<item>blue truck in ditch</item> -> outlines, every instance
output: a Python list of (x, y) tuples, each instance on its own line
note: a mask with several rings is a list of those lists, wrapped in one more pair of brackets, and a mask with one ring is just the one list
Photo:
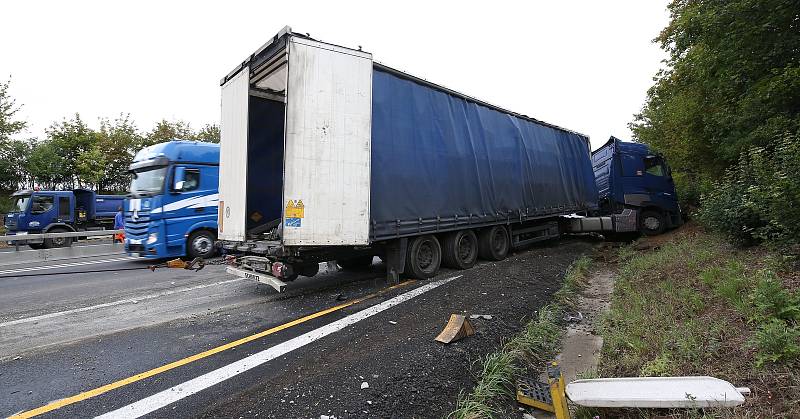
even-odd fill
[[(5, 215), (4, 224), (9, 235), (23, 235), (45, 233), (60, 233), (112, 229), (114, 225), (114, 217), (123, 204), (125, 197), (120, 195), (100, 195), (89, 189), (77, 189), (69, 191), (20, 190), (12, 194), (13, 211)], [(76, 238), (72, 237), (57, 237), (53, 238), (25, 240), (34, 249), (46, 248), (69, 247)]]
[(152, 258), (191, 257), (212, 257), (215, 252), (214, 243), (217, 237), (218, 183), (220, 145), (194, 141), (174, 140), (144, 148), (136, 154), (130, 167), (133, 177), (125, 207), (125, 250), (129, 255)]
[(671, 174), (664, 160), (643, 146), (612, 140), (592, 154), (588, 136), (499, 107), (374, 61), (370, 53), (320, 41), (285, 28), (221, 79), (221, 134), (218, 233), (222, 248), (238, 255), (226, 271), (283, 290), (288, 280), (317, 274), (319, 262), (336, 260), (344, 269), (370, 265), (374, 256), (381, 256), (392, 281), (402, 274), (424, 279), (436, 275), (441, 266), (466, 270), (479, 259), (501, 260), (515, 247), (554, 238), (565, 232), (600, 232), (604, 234), (659, 233), (680, 220)]

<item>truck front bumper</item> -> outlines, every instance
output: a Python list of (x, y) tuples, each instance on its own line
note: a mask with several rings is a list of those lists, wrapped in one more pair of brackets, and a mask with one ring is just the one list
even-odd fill
[(287, 284), (279, 279), (271, 275), (243, 269), (231, 266), (226, 267), (227, 272), (236, 276), (256, 281), (273, 287), (276, 291), (281, 292), (284, 290)]

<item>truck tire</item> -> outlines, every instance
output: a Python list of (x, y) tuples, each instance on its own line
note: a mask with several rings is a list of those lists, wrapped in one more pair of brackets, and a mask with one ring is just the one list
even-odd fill
[(661, 212), (650, 210), (646, 210), (641, 213), (640, 218), (640, 232), (648, 236), (653, 236), (661, 234), (665, 231), (666, 225), (666, 221), (664, 216)]
[(478, 239), (478, 254), (480, 258), (493, 261), (499, 261), (506, 258), (510, 247), (510, 241), (507, 229), (502, 226), (494, 226), (483, 229), (479, 232)]
[(361, 270), (368, 269), (372, 265), (373, 259), (373, 255), (364, 255), (351, 258), (337, 260), (337, 264), (344, 270)]
[(215, 237), (213, 233), (207, 230), (198, 230), (189, 235), (187, 242), (187, 256), (193, 259), (199, 257), (205, 259), (212, 257), (215, 253), (215, 249), (214, 245)]
[[(43, 248), (55, 248), (70, 247), (73, 239), (69, 237), (62, 237), (60, 238), (52, 238), (44, 239), (42, 245)], [(51, 233), (64, 233), (70, 231), (64, 228), (54, 228), (46, 232)]]
[(43, 249), (44, 247), (43, 243), (37, 243), (33, 244), (28, 244), (28, 245), (31, 249), (38, 250)]
[(441, 245), (434, 235), (425, 235), (414, 238), (410, 240), (406, 254), (405, 267), (405, 273), (411, 275), (416, 278), (423, 279), (431, 278), (437, 274), (441, 265), (442, 257)]
[(462, 230), (449, 233), (444, 237), (442, 262), (445, 266), (456, 269), (468, 269), (475, 265), (478, 254), (478, 241), (475, 233), (471, 230)]

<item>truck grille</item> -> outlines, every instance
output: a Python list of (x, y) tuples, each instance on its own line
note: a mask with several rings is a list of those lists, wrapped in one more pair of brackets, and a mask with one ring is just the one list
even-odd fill
[(139, 210), (138, 213), (138, 218), (134, 220), (132, 211), (125, 211), (125, 227), (126, 237), (133, 238), (143, 238), (147, 235), (148, 227), (150, 220), (150, 212)]

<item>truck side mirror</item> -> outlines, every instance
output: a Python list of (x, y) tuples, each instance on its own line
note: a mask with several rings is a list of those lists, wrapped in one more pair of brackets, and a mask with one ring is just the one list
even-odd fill
[(173, 191), (180, 191), (183, 189), (185, 181), (185, 173), (186, 175), (185, 167), (179, 166), (175, 167), (173, 180), (174, 184)]

